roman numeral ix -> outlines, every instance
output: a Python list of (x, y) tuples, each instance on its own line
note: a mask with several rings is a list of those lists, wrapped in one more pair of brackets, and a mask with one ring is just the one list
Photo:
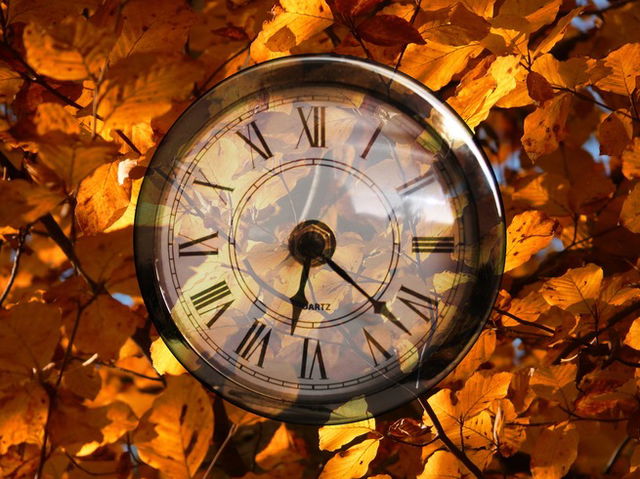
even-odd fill
[(454, 249), (454, 237), (412, 237), (412, 253), (440, 252), (451, 253)]

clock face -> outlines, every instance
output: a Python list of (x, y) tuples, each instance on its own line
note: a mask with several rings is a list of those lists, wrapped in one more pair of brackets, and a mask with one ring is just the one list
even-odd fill
[[(453, 115), (441, 126), (432, 106), (432, 122), (421, 120), (410, 106), (354, 81), (365, 72), (372, 76), (370, 64), (349, 59), (352, 82), (331, 83), (331, 75), (343, 75), (334, 57), (307, 57), (282, 60), (248, 71), (211, 91), (181, 117), (155, 155), (144, 183), (136, 218), (136, 257), (141, 287), (151, 315), (168, 345), (191, 372), (228, 399), (259, 413), (286, 420), (314, 423), (345, 422), (394, 408), (430, 387), (457, 362), (478, 333), (495, 296), (503, 258), (503, 225), (494, 183), (471, 139), (447, 138), (437, 128), (449, 128), (448, 134), (469, 135)], [(364, 404), (341, 416), (330, 412), (350, 401)], [(291, 84), (292, 67), (308, 73)], [(320, 83), (312, 73), (322, 69)]]

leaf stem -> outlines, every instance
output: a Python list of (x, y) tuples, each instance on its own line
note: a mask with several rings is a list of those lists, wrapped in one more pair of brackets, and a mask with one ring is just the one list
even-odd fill
[(0, 298), (0, 306), (1, 308), (3, 303), (7, 297), (15, 281), (19, 267), (20, 261), (21, 256), (23, 252), (23, 248), (26, 237), (28, 233), (28, 228), (20, 231), (18, 235), (18, 245), (16, 251), (15, 256), (9, 278), (4, 290)]
[(218, 460), (221, 454), (232, 437), (238, 429), (238, 425), (234, 423), (230, 427), (228, 431), (227, 435), (222, 443), (216, 452), (209, 465), (202, 477), (202, 479), (207, 479), (211, 471)]

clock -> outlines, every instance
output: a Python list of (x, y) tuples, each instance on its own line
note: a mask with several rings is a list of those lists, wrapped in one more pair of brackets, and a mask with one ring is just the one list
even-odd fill
[(135, 217), (135, 259), (139, 283), (149, 314), (169, 349), (193, 376), (229, 401), (255, 413), (285, 421), (312, 424), (346, 423), (389, 411), (433, 389), (465, 355), (479, 335), (497, 295), (505, 257), (505, 225), (499, 192), (489, 164), (463, 121), (422, 84), (393, 69), (356, 58), (328, 55), (305, 55), (277, 59), (243, 70), (218, 84), (194, 102), (169, 130), (153, 156), (142, 184)]

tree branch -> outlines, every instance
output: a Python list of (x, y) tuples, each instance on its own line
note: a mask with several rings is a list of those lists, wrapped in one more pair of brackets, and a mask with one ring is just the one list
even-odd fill
[(14, 283), (19, 268), (20, 260), (21, 256), (23, 252), (23, 248), (26, 237), (28, 233), (28, 227), (27, 229), (21, 230), (18, 235), (18, 246), (16, 250), (14, 261), (12, 267), (8, 281), (5, 287), (4, 291), (0, 297), (0, 306), (1, 308), (3, 303), (7, 297)]
[(525, 320), (516, 316), (509, 312), (496, 307), (493, 308), (498, 314), (506, 316), (512, 319), (521, 324), (537, 328), (553, 334), (552, 335), (556, 333), (553, 329), (543, 325), (541, 325), (531, 321)]
[(429, 416), (435, 428), (438, 433), (438, 437), (449, 450), (453, 454), (463, 463), (476, 478), (481, 479), (485, 478), (482, 471), (470, 460), (468, 456), (451, 441), (446, 434), (435, 412), (428, 402), (428, 401), (421, 398), (418, 398), (425, 411)]

